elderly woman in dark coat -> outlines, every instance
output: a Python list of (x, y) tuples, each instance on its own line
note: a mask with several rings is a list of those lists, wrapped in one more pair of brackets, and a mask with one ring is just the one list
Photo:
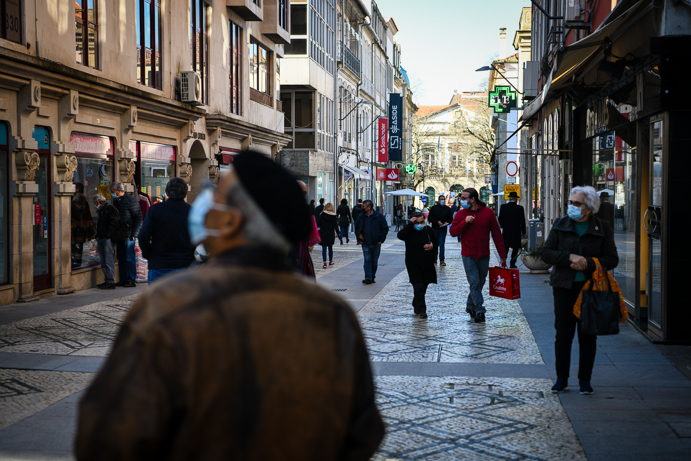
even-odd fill
[(341, 237), (338, 228), (338, 220), (333, 204), (327, 203), (324, 208), (317, 221), (317, 225), (319, 229), (321, 240), (320, 245), (322, 246), (323, 268), (327, 269), (327, 252), (328, 250), (329, 261), (328, 265), (330, 266), (334, 265), (333, 260), (333, 246), (335, 242), (335, 236)]
[(596, 217), (600, 202), (595, 189), (589, 186), (573, 187), (570, 196), (567, 216), (559, 219), (554, 225), (542, 250), (542, 261), (554, 265), (549, 282), (553, 286), (556, 337), (555, 347), (557, 380), (551, 392), (558, 393), (568, 390), (568, 382), (570, 367), (571, 347), (575, 331), (578, 327), (579, 351), (579, 379), (580, 393), (584, 395), (592, 394), (593, 390), (590, 382), (596, 351), (596, 336), (581, 334), (578, 319), (573, 313), (573, 308), (584, 285), (591, 277), (596, 268), (593, 258), (597, 258), (607, 272), (618, 266), (618, 256), (613, 234), (613, 230), (609, 223)]
[(405, 242), (406, 247), (405, 262), (410, 282), (413, 286), (414, 292), (413, 305), (415, 314), (424, 319), (427, 319), (425, 296), (427, 288), (430, 283), (437, 283), (437, 276), (434, 264), (439, 244), (437, 237), (431, 228), (425, 224), (425, 218), (421, 212), (414, 212), (409, 222), (397, 235), (399, 239)]

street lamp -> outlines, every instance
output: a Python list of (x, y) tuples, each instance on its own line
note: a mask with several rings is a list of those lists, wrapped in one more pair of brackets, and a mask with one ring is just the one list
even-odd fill
[(500, 72), (498, 68), (492, 64), (488, 66), (484, 66), (476, 70), (476, 72), (485, 71), (495, 70), (517, 93), (523, 95), (524, 93), (520, 91), (513, 85), (509, 79)]

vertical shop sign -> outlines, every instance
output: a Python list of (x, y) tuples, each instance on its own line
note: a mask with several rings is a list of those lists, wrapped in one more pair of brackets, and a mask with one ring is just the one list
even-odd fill
[(382, 163), (386, 163), (388, 160), (388, 119), (385, 117), (379, 117), (378, 120), (378, 162)]
[(390, 93), (389, 116), (390, 125), (389, 148), (389, 160), (394, 161), (402, 161), (402, 116), (403, 112), (402, 105), (402, 96), (397, 93)]
[(41, 225), (42, 221), (41, 216), (41, 205), (37, 203), (38, 204), (34, 204), (34, 214), (35, 212), (34, 219), (34, 225)]

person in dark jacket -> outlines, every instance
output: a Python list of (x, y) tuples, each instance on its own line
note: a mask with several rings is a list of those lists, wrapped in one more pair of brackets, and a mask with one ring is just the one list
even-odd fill
[(165, 190), (169, 199), (155, 207), (151, 207), (148, 212), (138, 236), (143, 258), (148, 259), (148, 284), (165, 274), (185, 269), (194, 261), (194, 248), (190, 240), (187, 222), (191, 206), (184, 201), (188, 190), (187, 184), (184, 179), (177, 177), (171, 179), (167, 184)]
[(435, 254), (439, 243), (434, 232), (430, 227), (425, 225), (425, 218), (421, 212), (414, 212), (408, 224), (397, 234), (399, 239), (404, 241), (406, 246), (405, 261), (407, 272), (414, 291), (413, 306), (415, 314), (424, 319), (428, 318), (426, 306), (425, 297), (427, 288), (430, 283), (437, 283), (437, 275), (434, 265)]
[(515, 191), (509, 192), (509, 202), (501, 206), (498, 218), (499, 223), (503, 230), (504, 247), (507, 253), (510, 247), (512, 250), (510, 264), (510, 268), (517, 268), (516, 264), (521, 245), (521, 239), (526, 233), (526, 229), (524, 208), (517, 204), (518, 199), (518, 195)]
[(347, 243), (349, 243), (349, 227), (352, 222), (351, 212), (347, 199), (343, 198), (337, 210), (338, 220), (338, 224), (340, 228), (340, 243), (343, 244), (343, 238), (345, 238)]
[(453, 222), (453, 214), (450, 207), (446, 206), (445, 195), (440, 195), (438, 201), (429, 211), (428, 219), (439, 242), (439, 258), (441, 266), (445, 266), (445, 244), (448, 227)]
[(315, 204), (315, 200), (313, 198), (309, 203), (309, 209), (312, 215), (316, 214), (315, 213), (316, 208)]
[(329, 261), (328, 265), (333, 267), (333, 246), (335, 242), (335, 237), (337, 234), (340, 240), (342, 238), (339, 233), (337, 216), (334, 210), (333, 204), (327, 203), (317, 222), (321, 240), (320, 245), (322, 246), (323, 268), (327, 269), (327, 252), (328, 250)]
[(315, 208), (314, 217), (318, 222), (320, 214), (323, 212), (325, 199), (324, 198), (320, 198), (319, 201), (320, 205)]
[(71, 203), (71, 251), (72, 255), (71, 260), (72, 267), (80, 267), (82, 264), (84, 243), (94, 238), (93, 220), (89, 203), (84, 193), (85, 188), (83, 183), (75, 182), (75, 191)]
[(120, 217), (117, 208), (107, 202), (106, 197), (102, 194), (96, 194), (93, 199), (93, 202), (98, 214), (95, 239), (96, 237), (98, 252), (100, 259), (101, 267), (104, 274), (104, 283), (96, 285), (100, 289), (115, 289), (114, 277), (115, 271), (114, 244), (113, 239), (117, 241), (121, 237), (120, 232)]
[[(358, 199), (356, 205), (353, 207), (352, 212), (353, 224), (357, 221), (358, 216), (364, 212), (362, 205), (362, 199)], [(357, 238), (357, 233), (356, 235), (356, 244), (360, 246), (360, 242)]]
[(120, 215), (121, 225), (124, 229), (125, 233), (125, 239), (117, 242), (117, 256), (119, 268), (120, 281), (115, 285), (126, 287), (135, 287), (136, 273), (135, 239), (139, 233), (142, 223), (142, 218), (141, 209), (137, 198), (131, 195), (125, 193), (123, 184), (120, 182), (114, 182), (111, 186), (111, 192), (115, 197), (112, 204), (117, 208)]
[(355, 224), (355, 231), (356, 237), (362, 246), (364, 261), (364, 266), (365, 278), (361, 283), (368, 284), (375, 283), (376, 272), (378, 267), (378, 261), (381, 249), (381, 245), (385, 240), (387, 236), (389, 228), (384, 216), (374, 210), (373, 202), (366, 199), (363, 203), (363, 213), (359, 214)]
[(543, 261), (554, 266), (550, 276), (550, 283), (553, 288), (556, 333), (555, 348), (557, 380), (551, 391), (558, 393), (568, 390), (571, 350), (575, 330), (578, 329), (579, 351), (579, 370), (578, 374), (580, 393), (585, 395), (594, 393), (590, 383), (596, 352), (596, 336), (581, 334), (578, 319), (573, 313), (573, 308), (584, 285), (596, 268), (593, 258), (597, 258), (606, 271), (614, 269), (618, 264), (619, 260), (612, 229), (609, 223), (596, 217), (600, 202), (595, 189), (589, 186), (575, 187), (571, 190), (567, 217), (560, 218), (554, 225), (542, 249), (541, 257)]
[(600, 207), (596, 215), (600, 219), (605, 221), (609, 223), (611, 228), (614, 229), (615, 217), (615, 208), (613, 204), (609, 202), (610, 196), (609, 192), (605, 191), (601, 191), (599, 195), (600, 201)]

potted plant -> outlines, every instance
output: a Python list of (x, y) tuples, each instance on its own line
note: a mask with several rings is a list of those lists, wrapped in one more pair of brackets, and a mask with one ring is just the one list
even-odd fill
[(541, 258), (543, 244), (541, 244), (536, 246), (533, 250), (528, 251), (524, 249), (521, 255), (521, 259), (524, 265), (529, 269), (530, 269), (530, 273), (537, 274), (543, 274), (548, 273), (548, 269), (552, 266), (544, 262)]

